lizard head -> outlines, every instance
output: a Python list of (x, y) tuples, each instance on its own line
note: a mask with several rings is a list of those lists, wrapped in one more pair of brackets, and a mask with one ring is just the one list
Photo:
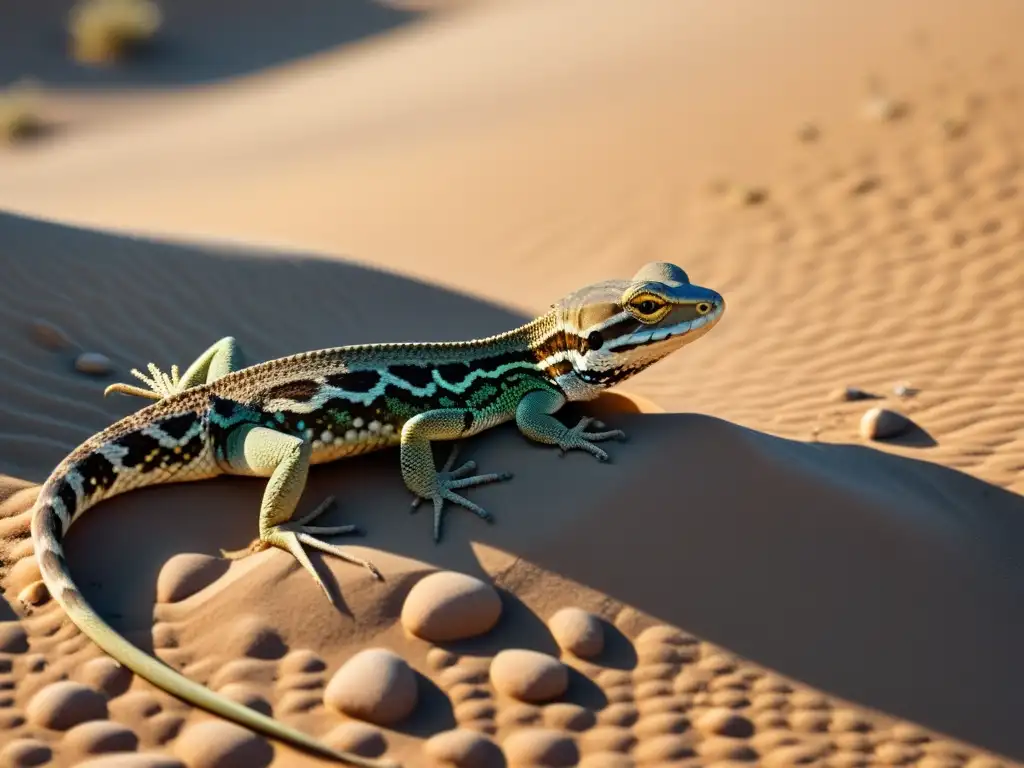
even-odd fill
[(715, 291), (692, 284), (684, 270), (672, 264), (656, 262), (645, 265), (631, 279), (607, 281), (586, 287), (566, 297), (554, 307), (560, 328), (564, 332), (570, 352), (565, 360), (572, 363), (572, 371), (559, 377), (570, 397), (583, 399), (630, 377), (679, 348), (703, 336), (720, 320), (725, 308), (724, 298)]

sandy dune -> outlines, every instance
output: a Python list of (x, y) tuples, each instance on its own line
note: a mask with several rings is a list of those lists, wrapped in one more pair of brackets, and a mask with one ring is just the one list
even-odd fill
[[(730, 307), (719, 329), (630, 383), (633, 399), (609, 398), (598, 407), (631, 435), (605, 467), (580, 454), (561, 459), (504, 428), (465, 447), (481, 467), (515, 472), (513, 482), (473, 492), (499, 519), (493, 528), (456, 512), (441, 546), (432, 544), (426, 515), (411, 516), (393, 453), (315, 469), (305, 499), (339, 495), (338, 519), (366, 527), (367, 538), (343, 542), (383, 567), (384, 586), (344, 563), (321, 561), (338, 582), (341, 615), (283, 552), (216, 566), (188, 600), (154, 599), (188, 554), (215, 555), (252, 539), (261, 483), (238, 479), (138, 492), (101, 505), (67, 539), (71, 567), (88, 598), (133, 641), (210, 686), (246, 685), (286, 721), (324, 736), (344, 720), (322, 703), (329, 676), (362, 647), (394, 649), (420, 674), (421, 701), (409, 720), (380, 730), (392, 755), (426, 766), (425, 741), (457, 725), (493, 737), (510, 765), (530, 764), (540, 725), (582, 766), (760, 764), (992, 766), (1024, 761), (1019, 711), (1024, 490), (1024, 281), (1020, 54), (1013, 39), (1024, 12), (1009, 0), (884, 3), (724, 2), (523, 1), (463, 4), (433, 18), (359, 3), (347, 34), (341, 15), (305, 39), (298, 24), (274, 50), (256, 50), (280, 22), (280, 9), (255, 10), (223, 56), (209, 40), (238, 9), (181, 6), (173, 51), (156, 51), (134, 73), (93, 76), (136, 91), (90, 94), (88, 78), (25, 39), (0, 54), (0, 76), (40, 75), (57, 87), (50, 104), (62, 131), (0, 160), (0, 460), (6, 608), (0, 622), (0, 764), (29, 764), (32, 752), (72, 766), (104, 740), (40, 724), (40, 695), (64, 677), (103, 691), (104, 718), (133, 734), (140, 753), (175, 755), (188, 766), (232, 764), (197, 750), (197, 727), (212, 720), (142, 683), (103, 677), (90, 662), (102, 655), (49, 603), (27, 611), (16, 597), (38, 577), (25, 534), (34, 488), (71, 447), (140, 404), (100, 394), (139, 363), (186, 363), (220, 335), (235, 334), (253, 361), (317, 347), (371, 341), (463, 338), (513, 327), (585, 281), (630, 274), (645, 260), (670, 259), (725, 295)], [(487, 635), (438, 650), (397, 624), (404, 597), (423, 574), (439, 568), (476, 575), (501, 589), (503, 617)], [(561, 704), (525, 705), (496, 692), (479, 670), (508, 647), (556, 655), (574, 670)], [(560, 608), (575, 605), (603, 618), (608, 639), (604, 653), (587, 661), (561, 651), (544, 623)], [(894, 441), (868, 442), (857, 436), (860, 415), (876, 404), (907, 413), (918, 427)], [(247, 743), (249, 765), (320, 765), (279, 744)], [(33, 317), (64, 328), (74, 345), (55, 352), (33, 340)], [(91, 378), (73, 370), (78, 351), (106, 354), (115, 372)], [(708, 722), (725, 709), (754, 730), (728, 738)], [(19, 8), (17, 22), (44, 31), (55, 8)], [(849, 385), (880, 395), (877, 401), (838, 401), (833, 392)], [(906, 110), (891, 121), (871, 117), (881, 101)]]

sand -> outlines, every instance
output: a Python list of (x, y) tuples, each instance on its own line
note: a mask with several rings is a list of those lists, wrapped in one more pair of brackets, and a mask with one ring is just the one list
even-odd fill
[[(671, 260), (726, 296), (729, 311), (715, 331), (594, 406), (629, 436), (608, 465), (531, 446), (508, 427), (475, 439), (463, 449), (486, 470), (515, 472), (513, 482), (472, 492), (498, 519), (493, 527), (456, 512), (435, 547), (426, 515), (410, 516), (394, 453), (315, 468), (304, 500), (338, 495), (337, 520), (362, 525), (369, 535), (343, 543), (383, 568), (384, 585), (346, 563), (317, 560), (338, 585), (339, 611), (283, 552), (266, 552), (229, 564), (215, 557), (253, 538), (261, 483), (240, 478), (143, 491), (104, 503), (74, 527), (66, 542), (72, 571), (88, 598), (125, 635), (193, 678), (240, 697), (313, 734), (423, 766), (476, 744), (480, 764), (683, 765), (1012, 765), (1024, 762), (1020, 715), (1024, 515), (1024, 257), (1024, 83), (1016, 37), (1024, 12), (1011, 0), (904, 2), (851, 3), (570, 0), (355, 5), (310, 25), (322, 4), (308, 0), (288, 24), (273, 3), (248, 4), (244, 25), (230, 3), (183, 3), (164, 44), (128, 68), (86, 73), (68, 64), (55, 37), (63, 12), (53, 2), (22, 7), (0, 31), (0, 82), (32, 74), (51, 86), (45, 109), (59, 129), (0, 154), (0, 535), (4, 536), (4, 615), (0, 617), (0, 764), (76, 765), (96, 752), (124, 750), (152, 756), (151, 765), (315, 765), (324, 763), (238, 732), (111, 667), (49, 601), (27, 610), (18, 598), (37, 578), (25, 516), (37, 487), (68, 450), (141, 403), (100, 394), (134, 365), (186, 363), (219, 336), (235, 334), (253, 361), (340, 343), (461, 338), (508, 329), (587, 281), (630, 275), (646, 260)], [(503, 609), (496, 624), (472, 640), (424, 641), (401, 625), (404, 599), (424, 575), (440, 570), (469, 574), (497, 587)], [(389, 725), (363, 724), (324, 702), (333, 675), (362, 650), (390, 649), (414, 672), (419, 696), (410, 716)], [(547, 622), (566, 606), (588, 611), (605, 636), (602, 651), (587, 659), (561, 648)], [(861, 415), (876, 406), (906, 414), (915, 426), (886, 441), (860, 437)], [(92, 376), (74, 368), (81, 353), (100, 354), (112, 371)], [(542, 652), (552, 661), (503, 655), (497, 684), (489, 661), (508, 650)], [(397, 665), (389, 702), (401, 711), (403, 668)], [(491, 738), (504, 757), (460, 729)], [(873, 399), (838, 396), (852, 386)]]

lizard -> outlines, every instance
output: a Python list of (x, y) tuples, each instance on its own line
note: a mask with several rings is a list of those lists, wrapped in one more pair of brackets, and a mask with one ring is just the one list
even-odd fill
[[(489, 523), (493, 515), (463, 495), (468, 488), (511, 479), (510, 473), (476, 473), (473, 460), (454, 467), (459, 441), (512, 420), (527, 439), (566, 451), (580, 450), (608, 462), (600, 442), (626, 437), (587, 416), (568, 428), (554, 414), (570, 401), (587, 401), (705, 334), (720, 321), (726, 303), (718, 292), (691, 283), (684, 269), (662, 261), (643, 266), (631, 279), (606, 280), (570, 293), (533, 321), (503, 333), (469, 341), (362, 344), (310, 351), (242, 367), (240, 347), (232, 336), (214, 343), (180, 375), (176, 365), (169, 376), (150, 363), (151, 378), (133, 371), (150, 389), (115, 383), (105, 391), (142, 396), (156, 401), (92, 436), (66, 456), (44, 482), (31, 511), (31, 534), (42, 578), (51, 595), (75, 625), (108, 655), (147, 681), (186, 702), (307, 752), (365, 768), (393, 768), (396, 764), (336, 750), (309, 735), (214, 692), (131, 644), (101, 618), (72, 580), (62, 545), (70, 525), (101, 500), (141, 487), (235, 475), (267, 478), (259, 515), (259, 538), (250, 549), (225, 554), (232, 558), (273, 546), (289, 552), (333, 602), (333, 597), (311, 563), (307, 549), (316, 549), (365, 568), (376, 579), (383, 578), (376, 566), (319, 537), (358, 533), (353, 525), (312, 525), (335, 501), (329, 497), (305, 514), (296, 513), (311, 465), (397, 446), (402, 479), (414, 496), (412, 510), (424, 499), (433, 503), (433, 539), (440, 542), (446, 503), (463, 507)], [(432, 443), (450, 440), (453, 447), (441, 471), (435, 465)]]

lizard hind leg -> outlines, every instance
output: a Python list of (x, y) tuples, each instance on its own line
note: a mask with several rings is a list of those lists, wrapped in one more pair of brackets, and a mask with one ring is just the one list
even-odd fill
[(268, 480), (260, 508), (259, 540), (246, 550), (222, 553), (233, 559), (274, 546), (289, 552), (310, 575), (333, 603), (333, 596), (309, 559), (307, 548), (316, 549), (367, 569), (377, 580), (383, 578), (378, 569), (370, 562), (349, 554), (339, 547), (320, 540), (316, 535), (340, 535), (361, 533), (355, 525), (316, 526), (308, 524), (334, 506), (334, 498), (328, 498), (308, 514), (295, 518), (294, 513), (302, 494), (308, 474), (311, 446), (300, 438), (265, 427), (248, 425), (229, 437), (227, 449), (228, 464), (233, 472), (244, 475), (267, 476)]

